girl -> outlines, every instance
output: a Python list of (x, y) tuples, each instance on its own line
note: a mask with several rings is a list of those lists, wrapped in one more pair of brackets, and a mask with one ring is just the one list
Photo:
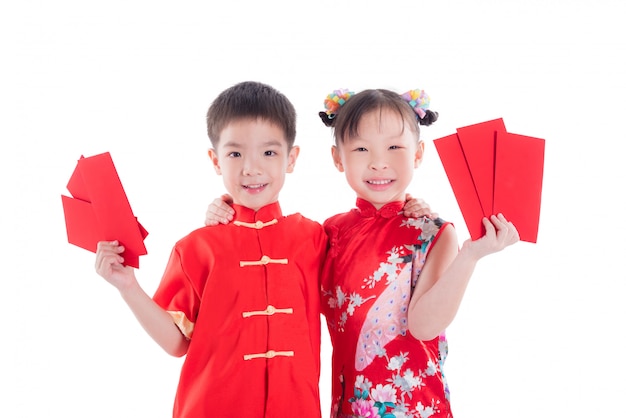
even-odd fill
[(483, 219), (486, 234), (478, 240), (465, 242), (459, 252), (457, 237), (451, 224), (438, 218), (407, 218), (398, 213), (404, 202), (404, 193), (423, 157), (424, 145), (420, 138), (419, 124), (428, 125), (436, 121), (438, 113), (427, 110), (429, 99), (423, 91), (415, 90), (402, 95), (381, 88), (353, 94), (344, 90), (335, 91), (326, 101), (327, 112), (319, 112), (324, 124), (332, 127), (335, 143), (331, 152), (336, 168), (345, 174), (348, 184), (357, 194), (356, 209), (333, 216), (323, 224), (330, 243), (322, 281), (322, 308), (326, 317), (333, 346), (332, 383), (332, 417), (452, 417), (448, 392), (442, 369), (447, 350), (444, 332), (455, 316), (477, 261), (487, 255), (501, 250), (519, 240), (517, 229), (500, 214)]

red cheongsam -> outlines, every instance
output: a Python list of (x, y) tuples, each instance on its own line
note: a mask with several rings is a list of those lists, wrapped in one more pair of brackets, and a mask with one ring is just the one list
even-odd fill
[(448, 224), (439, 219), (419, 218), (406, 218), (401, 214), (403, 202), (393, 202), (377, 210), (367, 201), (358, 198), (356, 209), (330, 218), (323, 224), (331, 243), (322, 280), (322, 309), (326, 317), (333, 346), (332, 383), (332, 417), (367, 417), (402, 418), (452, 417), (442, 366), (448, 351), (444, 335), (429, 341), (419, 341), (409, 334), (407, 313), (411, 295), (430, 250), (435, 243), (441, 230)]
[(283, 217), (278, 202), (255, 211), (235, 204), (235, 220), (227, 225), (199, 228), (176, 243), (154, 299), (159, 305), (169, 312), (190, 343), (182, 369), (176, 396), (173, 416), (177, 418), (230, 417), (269, 417), (273, 418), (320, 417), (319, 384), (320, 358), (320, 274), (326, 252), (327, 240), (321, 225), (298, 214)]

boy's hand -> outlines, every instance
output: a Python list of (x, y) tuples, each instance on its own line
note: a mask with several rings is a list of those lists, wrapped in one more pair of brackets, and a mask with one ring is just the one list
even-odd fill
[(133, 268), (122, 264), (124, 259), (120, 254), (124, 252), (124, 247), (119, 245), (118, 241), (100, 241), (97, 245), (95, 268), (97, 273), (101, 276), (108, 282), (121, 291), (127, 288), (131, 285), (136, 282)]
[(417, 198), (413, 198), (410, 194), (406, 194), (405, 204), (403, 208), (403, 215), (407, 217), (418, 218), (423, 216), (427, 216), (433, 218), (437, 218), (439, 214), (432, 212), (428, 204), (422, 199)]
[(497, 252), (519, 241), (519, 234), (515, 226), (501, 214), (493, 215), (489, 218), (483, 218), (483, 222), (486, 232), (484, 236), (474, 241), (468, 240), (463, 246), (477, 259), (482, 258), (483, 256)]
[(205, 226), (215, 226), (219, 224), (227, 224), (232, 221), (235, 213), (234, 209), (229, 205), (233, 203), (232, 196), (225, 194), (218, 198), (214, 199), (207, 209), (205, 217)]

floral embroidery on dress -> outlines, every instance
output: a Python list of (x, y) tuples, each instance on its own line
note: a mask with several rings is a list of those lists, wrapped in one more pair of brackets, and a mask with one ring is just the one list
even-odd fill
[[(410, 244), (392, 246), (386, 253), (386, 259), (379, 264), (376, 270), (362, 279), (360, 286), (355, 282), (348, 288), (336, 283), (332, 289), (322, 289), (323, 299), (335, 314), (327, 319), (329, 326), (333, 331), (344, 333), (349, 320), (362, 321), (356, 347), (353, 370), (364, 374), (355, 373), (354, 386), (347, 384), (345, 395), (334, 399), (332, 410), (333, 416), (357, 418), (428, 418), (442, 412), (440, 398), (425, 392), (414, 400), (417, 392), (429, 385), (428, 380), (443, 378), (445, 397), (449, 399), (449, 391), (442, 370), (447, 352), (447, 343), (444, 336), (440, 337), (437, 350), (424, 352), (409, 362), (411, 351), (388, 352), (387, 344), (399, 337), (408, 335), (408, 308), (411, 295), (424, 265), (428, 251), (443, 224), (442, 219), (418, 218), (406, 218), (401, 221), (400, 227), (417, 229), (418, 234)], [(370, 381), (365, 370), (374, 360), (385, 362), (382, 370), (375, 382)], [(352, 414), (341, 413), (341, 404), (347, 400)], [(355, 312), (364, 307), (368, 308), (364, 320), (362, 312), (355, 317)], [(336, 235), (331, 234), (331, 247), (337, 247)], [(340, 375), (342, 387), (346, 383)], [(372, 300), (373, 304), (365, 303)]]
[[(401, 247), (393, 247), (388, 253), (387, 260), (381, 263), (376, 271), (371, 275), (363, 279), (362, 289), (372, 289), (384, 278), (388, 279), (384, 283), (388, 286), (397, 279), (402, 270), (402, 264), (409, 264), (412, 260), (411, 283), (410, 292), (415, 286), (426, 257), (426, 250), (434, 239), (442, 223), (440, 219), (423, 218), (409, 218), (403, 219), (400, 227), (413, 228), (421, 231), (415, 244)], [(338, 285), (333, 289), (321, 289), (323, 297), (327, 299), (327, 303), (330, 308), (339, 310), (338, 319), (334, 322), (328, 322), (331, 327), (343, 332), (349, 316), (353, 315), (356, 308), (361, 306), (367, 301), (377, 296), (371, 296), (366, 298), (356, 292), (347, 293)], [(334, 226), (329, 230), (331, 245), (330, 256), (337, 255), (338, 249), (338, 229)], [(399, 296), (405, 300), (407, 306), (411, 294), (404, 294)], [(404, 335), (406, 324), (403, 325), (398, 334)], [(406, 308), (404, 304), (400, 309), (406, 315)], [(395, 287), (394, 291), (399, 290)]]
[(415, 372), (408, 368), (401, 370), (408, 359), (408, 353), (402, 353), (389, 359), (387, 369), (391, 371), (391, 377), (387, 379), (387, 384), (378, 383), (375, 387), (372, 382), (363, 375), (357, 375), (354, 387), (354, 396), (349, 399), (354, 418), (366, 417), (399, 418), (427, 418), (439, 412), (437, 405), (441, 402), (431, 399), (430, 405), (425, 405), (419, 402), (412, 410), (408, 402), (412, 397), (412, 391), (417, 390), (424, 386), (424, 378), (435, 375), (438, 371), (438, 362), (429, 361), (426, 369)]

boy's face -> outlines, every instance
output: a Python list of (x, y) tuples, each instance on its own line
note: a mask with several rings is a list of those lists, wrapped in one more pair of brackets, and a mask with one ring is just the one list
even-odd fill
[(378, 110), (370, 112), (363, 116), (358, 126), (358, 136), (347, 138), (337, 147), (333, 147), (332, 152), (335, 164), (340, 172), (345, 172), (346, 178), (351, 188), (356, 192), (357, 196), (370, 202), (378, 209), (391, 201), (405, 201), (405, 191), (412, 179), (413, 171), (420, 164), (423, 154), (423, 143), (417, 143), (415, 134), (397, 113), (384, 109), (381, 114)]
[(233, 198), (233, 203), (257, 210), (277, 200), (285, 180), (285, 174), (293, 171), (299, 150), (296, 146), (289, 150), (283, 131), (275, 125), (261, 119), (246, 119), (235, 121), (226, 126), (221, 133), (219, 143), (216, 149), (209, 150), (209, 154), (217, 174), (222, 175), (225, 186), (228, 192)]

